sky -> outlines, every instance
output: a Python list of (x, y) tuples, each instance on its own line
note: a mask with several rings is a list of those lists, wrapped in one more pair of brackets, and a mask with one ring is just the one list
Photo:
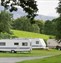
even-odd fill
[(58, 15), (58, 13), (56, 11), (56, 7), (58, 6), (58, 2), (60, 1), (57, 0), (36, 0), (37, 2), (38, 7), (39, 11), (38, 9), (38, 14), (49, 16), (53, 16), (57, 17)]
[[(48, 16), (50, 16), (57, 17), (58, 15), (58, 13), (56, 11), (56, 7), (58, 7), (58, 2), (60, 1), (56, 0), (36, 0), (37, 2), (37, 6), (39, 10), (38, 10), (37, 14)], [(17, 15), (17, 16), (24, 15), (25, 12), (21, 9), (22, 10), (17, 11), (19, 12), (15, 12), (13, 13)], [(2, 8), (3, 7), (0, 7), (0, 11)], [(22, 13), (19, 15), (20, 11)]]

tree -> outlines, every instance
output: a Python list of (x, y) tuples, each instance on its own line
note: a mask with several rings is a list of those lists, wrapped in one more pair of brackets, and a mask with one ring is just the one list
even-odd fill
[(19, 18), (13, 21), (13, 25), (12, 25), (14, 29), (26, 31), (31, 31), (31, 26), (32, 26), (29, 19), (25, 17), (20, 17), (22, 18)]
[(44, 34), (46, 34), (51, 35), (53, 30), (52, 21), (47, 20), (44, 25)]
[(36, 24), (32, 24), (32, 32), (39, 33), (40, 33), (40, 29), (38, 25)]
[(59, 4), (57, 8), (57, 12), (59, 13), (59, 17), (57, 21), (57, 28), (56, 39), (60, 41), (61, 41), (61, 0), (59, 0)]
[(61, 17), (59, 17), (56, 23), (56, 27), (57, 25), (56, 30), (57, 28), (56, 39), (59, 41), (61, 41)]
[(56, 18), (52, 20), (52, 34), (55, 35), (56, 35), (57, 31), (57, 22), (58, 18)]
[(10, 32), (11, 22), (12, 15), (9, 13), (5, 11), (1, 11), (0, 16), (0, 34), (1, 32), (5, 32), (9, 33)]
[[(16, 5), (19, 6), (20, 6), (24, 9), (22, 10), (26, 10), (24, 11), (28, 13), (27, 17), (31, 19), (32, 20), (36, 15), (36, 13), (38, 10), (36, 3), (36, 1), (34, 0), (1, 0), (1, 5), (5, 7), (7, 10), (10, 6), (12, 8), (9, 9), (11, 13), (13, 11), (17, 11), (17, 9)], [(9, 4), (9, 5), (8, 6), (8, 4)]]
[(40, 29), (38, 25), (36, 24), (31, 24), (29, 19), (25, 17), (20, 17), (22, 18), (19, 18), (13, 21), (12, 27), (15, 29), (20, 30), (32, 32), (40, 33)]
[(39, 26), (40, 30), (40, 33), (43, 33), (43, 29), (44, 23), (42, 20), (35, 20), (35, 23)]
[(57, 8), (57, 11), (59, 14), (61, 18), (61, 0), (59, 0), (59, 4)]

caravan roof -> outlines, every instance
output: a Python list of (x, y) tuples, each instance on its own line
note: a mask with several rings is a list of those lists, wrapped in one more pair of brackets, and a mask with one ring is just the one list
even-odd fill
[(27, 39), (24, 39), (20, 38), (22, 39), (1, 39), (0, 42), (12, 41), (16, 41), (14, 42), (21, 41), (27, 41), (27, 42), (31, 40)]

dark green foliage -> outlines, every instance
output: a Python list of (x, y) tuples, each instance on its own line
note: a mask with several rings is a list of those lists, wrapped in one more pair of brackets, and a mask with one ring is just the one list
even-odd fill
[(40, 29), (38, 25), (36, 24), (32, 24), (32, 32), (39, 33), (40, 33)]
[(11, 33), (10, 32), (11, 25), (11, 21), (12, 15), (11, 14), (5, 11), (1, 11), (0, 16), (0, 33), (3, 32)]
[(52, 31), (53, 33), (51, 34), (56, 35), (57, 33), (57, 22), (58, 18), (54, 19), (52, 21), (52, 27), (53, 25)]
[(57, 24), (56, 22), (57, 28), (56, 39), (61, 42), (61, 0), (59, 0), (59, 6), (57, 7), (57, 11), (59, 14), (60, 15), (58, 19), (57, 20)]
[[(36, 15), (36, 13), (38, 10), (36, 3), (36, 1), (34, 0), (1, 0), (1, 5), (5, 7), (7, 9), (10, 7), (8, 6), (12, 7), (8, 10), (10, 10), (10, 12), (15, 11), (17, 11), (17, 7), (15, 7), (15, 5), (19, 6), (23, 8), (24, 11), (25, 9), (25, 12), (29, 14), (26, 16), (32, 20)], [(9, 5), (8, 5), (11, 1), (12, 3)]]
[(56, 25), (57, 25), (56, 29), (57, 28), (56, 38), (57, 40), (61, 40), (61, 20), (60, 16), (57, 20)]
[(11, 35), (7, 33), (2, 33), (1, 31), (0, 35), (0, 39), (4, 39), (11, 38)]
[(43, 29), (43, 33), (45, 34), (52, 35), (56, 35), (57, 33), (57, 26), (58, 18), (57, 18), (55, 19), (54, 19), (50, 21), (49, 20), (45, 22)]
[(13, 33), (10, 34), (5, 32), (6, 33), (2, 33), (1, 31), (0, 35), (0, 39), (7, 39), (14, 38), (18, 38), (18, 37), (13, 35)]
[(59, 14), (61, 18), (61, 0), (59, 0), (59, 4), (57, 8), (57, 11)]
[(35, 20), (35, 23), (39, 26), (40, 30), (40, 33), (43, 33), (44, 22), (41, 20)]
[(30, 23), (30, 19), (29, 19), (25, 17), (20, 17), (22, 18), (19, 18), (13, 21), (13, 25), (12, 23), (13, 29), (14, 29), (26, 31), (39, 33), (40, 31), (40, 29), (38, 25), (36, 24), (32, 24)]
[(48, 34), (49, 35), (50, 34), (51, 35), (53, 31), (52, 21), (49, 21), (49, 20), (45, 22), (44, 27), (44, 34)]
[(15, 20), (14, 19), (13, 25), (12, 25), (14, 29), (26, 31), (31, 31), (31, 24), (29, 20), (29, 19), (26, 18), (26, 17), (23, 17), (19, 18)]

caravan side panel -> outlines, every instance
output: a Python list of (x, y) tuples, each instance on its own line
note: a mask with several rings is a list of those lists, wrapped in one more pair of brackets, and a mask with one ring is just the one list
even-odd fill
[(13, 51), (11, 50), (16, 51), (31, 51), (32, 49), (31, 45), (29, 44), (32, 43), (28, 40), (17, 40), (13, 39), (15, 40), (9, 39), (7, 40), (0, 40), (0, 51)]
[(38, 48), (46, 48), (46, 45), (43, 39), (35, 38), (37, 39), (31, 39), (32, 41), (32, 48), (35, 48), (33, 49)]

